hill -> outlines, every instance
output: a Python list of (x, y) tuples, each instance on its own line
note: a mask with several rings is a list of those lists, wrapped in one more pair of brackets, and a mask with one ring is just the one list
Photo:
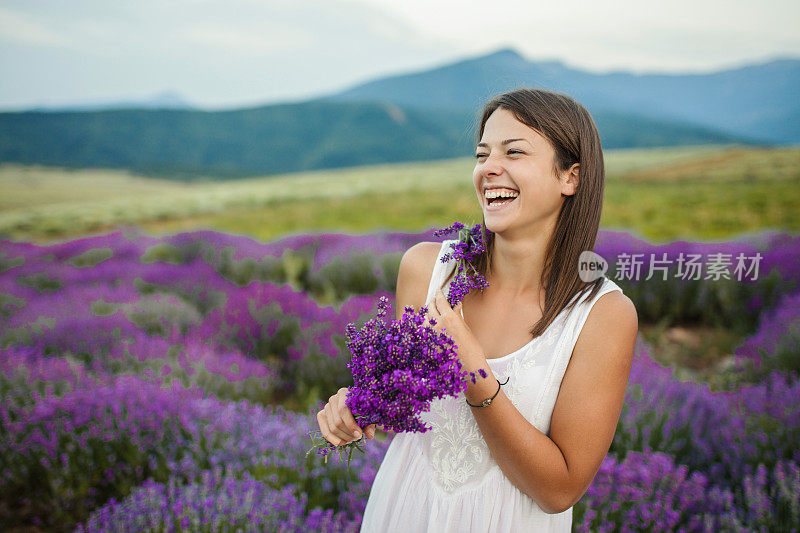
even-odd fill
[[(87, 112), (21, 112), (0, 114), (0, 161), (73, 168), (102, 168), (127, 169), (144, 175), (185, 180), (224, 179), (376, 164), (448, 159), (473, 154), (475, 140), (474, 126), (470, 113), (447, 110), (428, 110), (384, 103), (311, 101), (238, 110), (213, 112), (190, 110), (114, 110)], [(596, 114), (595, 118), (605, 149), (716, 144), (749, 144), (751, 140), (683, 123), (609, 112)]]
[(328, 97), (332, 101), (384, 101), (402, 105), (440, 109), (446, 108), (475, 110), (492, 95), (519, 86), (541, 87), (566, 93), (576, 98), (593, 113), (608, 111), (691, 123), (731, 134), (760, 139), (773, 144), (800, 144), (800, 100), (797, 89), (800, 85), (800, 60), (787, 58), (706, 73), (680, 74), (637, 74), (626, 72), (595, 73), (569, 67), (560, 61), (530, 61), (511, 48), (503, 48), (493, 53), (426, 70), (386, 77), (358, 85)]

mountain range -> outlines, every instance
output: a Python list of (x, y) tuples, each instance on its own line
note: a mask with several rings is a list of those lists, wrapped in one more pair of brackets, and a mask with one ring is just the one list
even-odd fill
[(598, 74), (571, 68), (558, 61), (535, 62), (526, 59), (513, 49), (504, 48), (489, 55), (468, 59), (433, 69), (379, 79), (347, 89), (329, 97), (330, 101), (388, 101), (400, 105), (439, 109), (448, 108), (478, 110), (481, 104), (495, 94), (521, 86), (533, 86), (566, 93), (578, 100), (591, 112), (615, 112), (702, 126), (732, 135), (740, 135), (775, 144), (800, 144), (800, 59), (776, 59), (765, 63), (701, 74), (636, 74), (621, 72)]
[(69, 111), (92, 111), (118, 109), (192, 109), (196, 107), (188, 102), (178, 92), (166, 90), (148, 97), (137, 99), (113, 99), (102, 101), (91, 101), (67, 104), (42, 104), (26, 109), (30, 111), (60, 112)]
[(178, 97), (178, 105), (136, 105), (107, 109), (34, 110), (0, 113), (0, 161), (81, 168), (88, 167), (126, 168), (139, 173), (190, 180), (202, 177), (220, 179), (362, 165), (471, 156), (475, 141), (475, 122), (482, 105), (494, 94), (521, 86), (546, 88), (572, 95), (593, 114), (605, 149), (704, 144), (795, 144), (800, 142), (800, 97), (800, 60), (786, 59), (704, 74), (635, 74), (620, 72), (597, 74), (570, 68), (557, 61), (529, 61), (513, 49), (505, 48), (492, 53), (417, 72), (385, 77), (302, 102), (272, 104), (225, 111), (206, 111), (190, 108)]

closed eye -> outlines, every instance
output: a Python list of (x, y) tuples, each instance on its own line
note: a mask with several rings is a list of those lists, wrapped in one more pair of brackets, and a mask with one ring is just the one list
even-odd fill
[[(514, 150), (512, 149), (507, 152), (508, 154), (515, 153), (523, 154), (525, 152), (523, 152), (519, 150)], [(476, 154), (475, 158), (485, 157), (489, 154), (478, 153), (480, 154)]]

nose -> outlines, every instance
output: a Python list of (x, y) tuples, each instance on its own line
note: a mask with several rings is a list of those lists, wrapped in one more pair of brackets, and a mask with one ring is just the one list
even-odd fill
[(499, 163), (498, 158), (493, 157), (491, 154), (485, 158), (483, 162), (478, 162), (479, 170), (482, 175), (487, 176), (494, 175), (498, 175), (502, 172), (502, 168)]

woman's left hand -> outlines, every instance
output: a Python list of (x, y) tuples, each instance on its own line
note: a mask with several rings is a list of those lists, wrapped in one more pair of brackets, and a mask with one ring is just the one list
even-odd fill
[(464, 320), (462, 313), (462, 301), (452, 308), (442, 290), (438, 289), (428, 311), (427, 318), (435, 318), (436, 324), (432, 326), (426, 322), (426, 324), (438, 331), (443, 332), (451, 337), (457, 347), (456, 350), (463, 365), (471, 366), (486, 359), (480, 343)]

